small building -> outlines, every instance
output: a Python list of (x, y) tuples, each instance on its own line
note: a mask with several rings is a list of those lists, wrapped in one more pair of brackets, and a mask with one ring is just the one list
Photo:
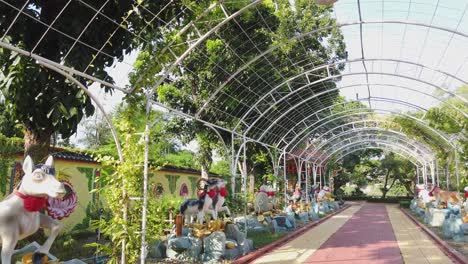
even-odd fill
[[(91, 192), (95, 187), (95, 179), (100, 176), (100, 164), (94, 160), (91, 156), (81, 152), (67, 150), (59, 148), (50, 148), (50, 154), (54, 156), (55, 166), (58, 179), (67, 181), (72, 185), (76, 195), (77, 202), (74, 211), (71, 215), (60, 220), (63, 226), (63, 230), (68, 231), (72, 229), (79, 224), (87, 226), (89, 222), (90, 214), (91, 210), (98, 200), (99, 196)], [(201, 176), (200, 171), (190, 168), (186, 168), (170, 165), (166, 165), (158, 170), (149, 172), (149, 191), (161, 195), (171, 195), (189, 198), (197, 196), (197, 183)], [(23, 152), (19, 152), (7, 163), (0, 163), (0, 179), (5, 179), (0, 181), (0, 200), (13, 191), (14, 187), (18, 184), (22, 173)], [(214, 177), (219, 175), (211, 174)]]

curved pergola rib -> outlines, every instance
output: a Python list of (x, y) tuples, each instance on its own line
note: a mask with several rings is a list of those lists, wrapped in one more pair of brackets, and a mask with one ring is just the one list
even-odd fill
[[(394, 103), (399, 105), (411, 107), (418, 110), (422, 110), (427, 113), (427, 110), (414, 104), (405, 101), (393, 99), (381, 98), (376, 97), (372, 97), (370, 98), (361, 98), (357, 100), (351, 100), (346, 102), (348, 103), (359, 102), (363, 101), (386, 102)], [(281, 115), (270, 124), (258, 138), (261, 141), (267, 133), (271, 133), (272, 129), (280, 119), (284, 117), (284, 113)], [(318, 113), (322, 112), (322, 110), (330, 110), (330, 115), (326, 118), (336, 115), (331, 112), (333, 108), (341, 105), (345, 106), (346, 104), (339, 103), (337, 104), (333, 104), (327, 107), (323, 108), (318, 111), (312, 113), (309, 117), (316, 116), (318, 116)], [(298, 123), (305, 121), (307, 121), (304, 119), (297, 122)], [(304, 99), (308, 101), (308, 98)], [(366, 108), (361, 108), (364, 109), (368, 109)], [(371, 111), (371, 109), (368, 110)], [(282, 137), (285, 138), (285, 136)]]
[[(349, 26), (367, 24), (398, 24), (419, 26), (443, 31), (455, 34), (463, 37), (468, 38), (467, 34), (454, 30), (448, 28), (440, 27), (428, 24), (407, 21), (389, 20), (384, 20), (380, 21), (360, 21), (340, 24), (328, 26), (307, 32), (296, 36), (287, 41), (295, 41), (305, 37), (325, 30), (329, 30), (338, 27), (340, 28)], [(220, 86), (207, 100), (196, 114), (199, 117), (201, 113), (226, 85), (232, 80), (240, 73), (249, 67), (253, 63), (259, 59), (279, 48), (279, 45), (277, 45), (272, 47), (253, 58), (235, 72), (224, 82)]]
[[(353, 148), (348, 151), (349, 150), (344, 151), (335, 161), (339, 161), (348, 155), (352, 154), (358, 151), (366, 150), (367, 149), (371, 149), (384, 150), (391, 151), (397, 155), (401, 156), (402, 158), (407, 159), (414, 165), (418, 168), (418, 164), (415, 162), (419, 162), (419, 165), (424, 165), (424, 163), (412, 156), (406, 152), (402, 151), (403, 152), (407, 154), (409, 156), (406, 156), (399, 152), (395, 152), (394, 149), (384, 146), (376, 147), (372, 147), (368, 146), (370, 147), (365, 147)], [(319, 162), (318, 166), (322, 166), (327, 167), (328, 163), (323, 164)]]
[[(253, 104), (251, 109), (245, 113), (237, 124), (234, 128), (235, 130), (242, 122), (263, 100), (267, 98), (287, 84), (292, 81), (298, 78), (312, 73), (316, 71), (325, 69), (330, 66), (334, 66), (341, 63), (346, 64), (354, 62), (363, 61), (385, 61), (398, 62), (410, 64), (420, 66), (420, 64), (414, 63), (407, 61), (391, 59), (358, 59), (354, 60), (350, 60), (346, 61), (327, 64), (310, 69), (292, 77), (285, 81), (279, 84), (272, 89)], [(452, 92), (428, 82), (417, 79), (410, 76), (396, 74), (392, 76), (401, 77), (407, 77), (412, 78), (413, 81), (417, 81), (441, 90), (453, 96), (456, 96)], [(290, 94), (286, 95), (289, 96), (303, 89), (320, 83), (320, 80), (319, 80), (294, 89)], [(329, 76), (322, 78), (323, 82), (339, 77), (347, 76), (352, 74), (348, 73), (344, 73), (340, 75)], [(431, 69), (432, 70), (446, 75), (456, 79), (462, 83), (468, 86), (468, 82), (447, 73)], [(323, 92), (316, 93), (317, 97), (333, 91), (339, 90), (341, 88), (337, 87), (332, 89), (328, 89)], [(451, 103), (450, 105), (451, 107), (460, 112), (466, 117), (468, 117), (468, 114), (459, 109)], [(430, 94), (424, 92), (417, 89), (412, 88), (411, 90), (415, 92), (421, 93), (426, 95), (431, 96)], [(361, 72), (360, 74), (365, 75), (367, 72)], [(369, 83), (365, 83), (362, 85), (372, 85)], [(466, 100), (464, 98), (457, 95), (457, 97), (462, 98), (462, 100)], [(375, 72), (372, 74), (380, 74), (379, 72)], [(386, 74), (383, 71), (382, 74)], [(355, 73), (351, 75), (357, 74), (359, 73)], [(406, 89), (410, 90), (409, 87)], [(427, 69), (431, 68), (425, 67)]]
[[(306, 116), (306, 120), (320, 113), (329, 109), (331, 109), (337, 106), (348, 104), (348, 103), (357, 101), (359, 100), (352, 100), (347, 102), (339, 103), (321, 109)], [(403, 86), (384, 84), (372, 83), (368, 85), (376, 86), (380, 86), (378, 85), (393, 87), (401, 88), (411, 90), (415, 90), (408, 87)], [(452, 103), (444, 101), (442, 98), (433, 95), (421, 92), (423, 94), (431, 97), (443, 103), (447, 103), (449, 106)], [(361, 86), (366, 84), (357, 84), (355, 85), (343, 86), (338, 89), (352, 88), (357, 86)], [(291, 131), (295, 131), (298, 126), (302, 124), (302, 122), (297, 122), (297, 124), (293, 126), (290, 130)], [(285, 134), (278, 142), (282, 142), (289, 134)]]
[(361, 143), (366, 142), (370, 143), (379, 142), (390, 142), (393, 144), (403, 146), (408, 150), (417, 155), (426, 161), (430, 161), (434, 157), (430, 156), (430, 154), (423, 151), (416, 146), (406, 141), (406, 137), (401, 137), (397, 135), (382, 135), (382, 138), (380, 138), (375, 134), (366, 134), (362, 135), (357, 135), (347, 138), (340, 142), (332, 144), (323, 149), (323, 153), (327, 153), (324, 159), (324, 156), (316, 156), (308, 155), (306, 159), (314, 163), (319, 163), (319, 161), (328, 160), (332, 154), (327, 154), (332, 153), (336, 149), (346, 145), (351, 145), (355, 143)]
[[(355, 141), (348, 144), (343, 145), (338, 148), (331, 150), (331, 151), (325, 158), (316, 160), (314, 161), (318, 164), (322, 164), (327, 161), (337, 153), (350, 147), (357, 146), (374, 146), (370, 144), (372, 143), (378, 146), (380, 145), (384, 145), (390, 148), (393, 148), (397, 150), (403, 150), (417, 159), (418, 156), (419, 155), (401, 145), (394, 143), (396, 142), (383, 140), (379, 141), (375, 140), (370, 142), (368, 141)], [(426, 160), (422, 160), (427, 163), (428, 161)]]
[[(287, 95), (276, 101), (275, 105), (271, 105), (264, 111), (252, 122), (251, 122), (249, 126), (244, 132), (246, 134), (254, 127), (256, 123), (260, 121), (262, 117), (264, 117), (267, 113), (275, 108), (276, 104), (286, 100), (291, 96), (304, 89), (315, 84), (317, 84), (327, 80), (331, 80), (338, 77), (358, 75), (363, 75), (367, 73), (361, 72), (359, 73), (349, 73), (330, 76), (320, 79), (309, 84), (296, 89), (289, 93)], [(379, 75), (399, 77), (407, 79), (421, 82), (438, 89), (445, 90), (431, 83), (419, 80), (415, 78), (398, 74), (387, 73), (375, 72), (368, 72), (367, 75)], [(332, 90), (337, 90), (340, 88), (335, 88), (317, 93), (311, 96), (290, 108), (280, 116), (283, 117), (288, 113), (292, 111), (306, 102), (314, 99), (319, 96), (327, 93)], [(464, 116), (468, 117), (468, 114), (463, 112), (464, 111), (459, 110)], [(460, 97), (463, 101), (468, 103), (464, 98)]]
[[(421, 148), (427, 155), (433, 151), (429, 147), (425, 145), (415, 141), (410, 138), (405, 134), (401, 132), (389, 129), (377, 127), (362, 127), (350, 129), (333, 136), (329, 138), (324, 139), (318, 146), (311, 145), (315, 151), (307, 155), (305, 159), (309, 159), (309, 156), (313, 157), (314, 155), (319, 153), (322, 148), (334, 142), (334, 140), (348, 140), (347, 136), (350, 134), (361, 133), (365, 134), (359, 134), (360, 136), (365, 135), (381, 135), (378, 133), (382, 133), (382, 135), (393, 135), (398, 136), (405, 139), (410, 144), (418, 148)], [(368, 134), (371, 132), (375, 132), (375, 134)], [(333, 133), (333, 131), (329, 131), (328, 133)], [(322, 140), (318, 139), (316, 140), (319, 142)]]
[[(309, 127), (315, 127), (311, 130), (305, 129), (294, 137), (287, 145), (282, 148), (288, 152), (297, 147), (297, 145), (304, 141), (306, 137), (307, 137), (319, 128), (320, 128), (339, 119), (354, 116), (367, 114), (371, 114), (377, 112), (389, 113), (395, 115), (406, 117), (411, 119), (417, 122), (438, 136), (451, 147), (455, 148), (451, 141), (443, 134), (439, 131), (434, 129), (424, 122), (410, 115), (396, 111), (389, 110), (385, 109), (374, 109), (372, 112), (368, 109), (362, 109), (359, 111), (356, 109), (351, 110), (339, 112), (342, 113), (349, 113), (332, 119), (323, 123), (319, 124), (320, 121), (310, 125)], [(306, 133), (304, 132), (309, 132), (298, 140), (297, 140), (300, 135)], [(373, 121), (372, 119), (367, 121)]]

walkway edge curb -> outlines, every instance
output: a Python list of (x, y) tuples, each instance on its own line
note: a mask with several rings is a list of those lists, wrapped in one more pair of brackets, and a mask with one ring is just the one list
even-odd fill
[(418, 228), (423, 230), (426, 233), (447, 256), (456, 262), (462, 264), (468, 264), (468, 258), (466, 257), (462, 254), (451, 247), (448, 243), (443, 240), (436, 234), (431, 230), (421, 223), (414, 216), (409, 213), (403, 208), (400, 207), (400, 210), (411, 220), (416, 224)]
[(294, 239), (313, 228), (319, 225), (335, 215), (351, 207), (351, 205), (346, 205), (338, 210), (318, 220), (308, 224), (307, 225), (288, 234), (284, 237), (270, 244), (264, 246), (240, 258), (233, 261), (232, 264), (244, 264), (249, 263), (261, 256), (281, 246)]

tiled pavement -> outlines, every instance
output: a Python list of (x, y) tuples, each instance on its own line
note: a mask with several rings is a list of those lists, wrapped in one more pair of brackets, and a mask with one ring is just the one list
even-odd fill
[(385, 263), (392, 264), (406, 263), (410, 264), (429, 263), (442, 263), (447, 264), (452, 262), (429, 238), (394, 205), (364, 203), (363, 205), (356, 204), (344, 211), (279, 248), (258, 259), (253, 263), (315, 263), (338, 264), (350, 263), (363, 264), (370, 263), (381, 264)]
[(302, 263), (311, 255), (332, 235), (361, 207), (359, 206), (353, 206), (332, 217), (318, 226), (308, 231), (302, 235), (271, 252), (254, 261), (254, 263), (258, 264), (275, 263), (273, 264), (294, 263)]
[(442, 264), (453, 263), (434, 243), (428, 236), (428, 235), (424, 233), (407, 217), (400, 211), (397, 206), (392, 205), (388, 205), (387, 209), (402, 255), (406, 263), (413, 264), (434, 264), (432, 263)]
[(320, 249), (307, 259), (305, 263), (327, 263), (331, 264), (346, 263), (367, 264), (365, 263), (386, 264), (398, 264), (403, 263), (394, 233), (384, 205), (378, 204), (370, 204), (366, 203), (327, 241), (320, 247)]

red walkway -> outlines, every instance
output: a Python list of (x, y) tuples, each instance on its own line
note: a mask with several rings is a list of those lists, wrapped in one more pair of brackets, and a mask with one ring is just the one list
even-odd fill
[(315, 263), (338, 264), (348, 263), (363, 264), (367, 263), (378, 264), (403, 264), (398, 245), (384, 204), (369, 204), (365, 203), (359, 211), (354, 214), (351, 219), (344, 224), (340, 229), (313, 254), (303, 263)]

